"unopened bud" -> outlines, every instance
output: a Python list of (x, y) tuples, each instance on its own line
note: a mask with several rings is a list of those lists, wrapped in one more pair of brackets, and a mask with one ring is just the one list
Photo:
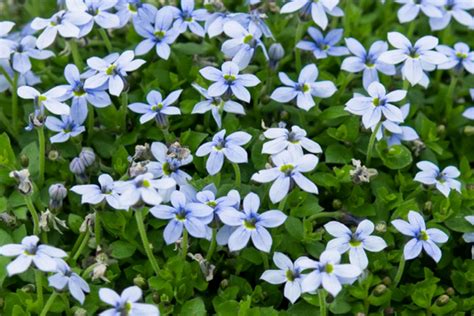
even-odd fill
[(20, 163), (23, 168), (27, 168), (29, 164), (29, 159), (27, 155), (23, 154), (21, 154), (20, 157)]
[(387, 277), (384, 277), (382, 281), (384, 285), (385, 284), (386, 286), (390, 286), (392, 283), (392, 281), (390, 277), (386, 276)]
[(85, 167), (89, 167), (90, 166), (95, 162), (96, 156), (92, 148), (88, 147), (83, 147), (79, 155), (79, 157), (83, 163)]
[(450, 299), (450, 297), (448, 295), (444, 294), (440, 296), (439, 296), (437, 300), (436, 299), (436, 304), (439, 306), (443, 306), (447, 304), (448, 304), (448, 303)]
[(430, 214), (431, 214), (432, 210), (433, 203), (431, 201), (427, 201), (424, 203), (424, 207), (423, 209), (425, 213)]
[(69, 166), (70, 171), (76, 175), (82, 175), (84, 174), (86, 170), (86, 166), (85, 166), (83, 161), (80, 158), (76, 157), (71, 162)]
[(383, 295), (386, 291), (387, 289), (386, 285), (382, 284), (380, 284), (376, 286), (374, 290), (374, 294), (375, 296), (379, 296)]
[(335, 199), (332, 201), (332, 205), (334, 209), (340, 209), (342, 206), (343, 205), (341, 200), (337, 199)]
[(220, 283), (220, 287), (223, 289), (227, 288), (229, 284), (229, 283), (228, 279), (223, 279)]
[(285, 53), (283, 46), (279, 43), (275, 43), (271, 45), (268, 52), (269, 54), (270, 62), (270, 66), (272, 69), (276, 68), (276, 67), (278, 63), (283, 57)]
[(48, 159), (52, 161), (56, 161), (59, 157), (59, 152), (55, 150), (52, 150), (48, 152)]
[(50, 186), (48, 191), (49, 193), (50, 198), (49, 203), (49, 208), (53, 211), (61, 210), (63, 202), (64, 198), (67, 196), (67, 190), (63, 184), (59, 183), (58, 184), (54, 184)]
[(148, 286), (145, 278), (139, 274), (133, 280), (133, 282), (134, 284), (142, 289), (146, 289), (147, 287)]
[(87, 314), (87, 310), (86, 310), (82, 308), (77, 308), (74, 313), (74, 316), (86, 316)]
[(446, 130), (446, 129), (445, 125), (441, 124), (437, 126), (437, 130), (438, 134), (443, 135), (445, 134)]
[(155, 304), (159, 304), (160, 302), (160, 294), (156, 292), (153, 292), (152, 295), (152, 300)]
[(21, 193), (26, 195), (31, 193), (33, 188), (32, 184), (29, 178), (30, 175), (28, 169), (24, 169), (17, 171), (17, 170), (10, 172), (9, 176), (16, 179), (19, 183), (18, 185), (18, 189)]
[(450, 296), (454, 296), (455, 294), (455, 292), (454, 288), (450, 287), (446, 289), (446, 294)]
[(385, 233), (387, 229), (387, 225), (386, 222), (382, 221), (377, 223), (376, 222), (375, 229), (376, 231), (380, 233)]

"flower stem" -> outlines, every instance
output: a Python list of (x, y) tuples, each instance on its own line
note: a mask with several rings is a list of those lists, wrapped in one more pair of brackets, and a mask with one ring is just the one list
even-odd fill
[(39, 165), (38, 186), (41, 188), (44, 182), (45, 164), (45, 143), (44, 126), (37, 128), (38, 139), (39, 147)]
[(380, 122), (378, 122), (369, 140), (367, 151), (367, 155), (366, 164), (368, 166), (370, 165), (372, 153), (377, 134), (379, 129), (380, 129), (382, 122), (381, 120)]
[(112, 51), (112, 45), (110, 41), (109, 37), (106, 31), (102, 28), (98, 28), (100, 35), (102, 38), (106, 47), (108, 52), (111, 53)]
[(410, 83), (409, 81), (405, 79), (403, 82), (403, 90), (408, 90), (409, 86), (410, 88)]
[(264, 267), (264, 270), (268, 270), (269, 268), (268, 256), (267, 255), (265, 252), (260, 252), (262, 259)]
[(236, 163), (232, 163), (233, 169), (234, 169), (235, 177), (235, 185), (238, 189), (240, 187), (241, 183), (241, 175), (239, 165)]
[(7, 81), (12, 87), (12, 92), (15, 92), (16, 94), (16, 91), (13, 91), (13, 81), (12, 79), (6, 70), (1, 66), (0, 67), (0, 73), (4, 76)]
[[(75, 253), (85, 237), (86, 233), (87, 232), (81, 232), (76, 241), (70, 253), (71, 254), (74, 254), (76, 254)], [(72, 256), (70, 255), (69, 258), (72, 258)]]
[(326, 293), (324, 289), (319, 289), (318, 292), (320, 308), (320, 316), (326, 316), (327, 314), (326, 297)]
[(55, 291), (54, 291), (46, 302), (46, 303), (43, 308), (41, 312), (40, 316), (44, 316), (48, 315), (48, 312), (51, 307), (53, 304), (55, 300), (58, 295), (59, 294)]
[(458, 80), (457, 76), (453, 76), (450, 83), (446, 97), (446, 103), (445, 118), (448, 120), (451, 114), (454, 100), (455, 94), (454, 96), (454, 91)]
[(75, 262), (79, 257), (86, 246), (89, 240), (90, 236), (89, 232), (87, 231), (79, 247), (72, 257), (73, 262)]
[(343, 212), (339, 211), (334, 211), (336, 212), (321, 212), (308, 217), (307, 221), (312, 221), (321, 218), (337, 218), (343, 215)]
[(120, 111), (122, 115), (122, 131), (126, 132), (127, 123), (126, 116), (127, 118), (128, 100), (128, 93), (125, 91), (123, 91), (121, 97), (121, 107)]
[(304, 29), (304, 23), (298, 19), (297, 22), (298, 23), (295, 34), (295, 41), (294, 45), (295, 49), (295, 66), (298, 74), (301, 70), (301, 52), (299, 48), (295, 48), (301, 39), (303, 35)]
[(18, 124), (19, 115), (18, 112), (18, 97), (17, 92), (18, 80), (19, 76), (17, 72), (15, 72), (14, 75), (12, 83), (12, 106), (11, 110), (12, 114), (12, 119), (13, 131), (16, 133), (18, 130), (19, 125)]
[(219, 171), (217, 174), (213, 175), (213, 181), (216, 187), (219, 188), (221, 176), (221, 174)]
[(181, 242), (182, 252), (183, 260), (186, 260), (186, 258), (188, 250), (188, 233), (186, 229), (183, 229), (183, 234)]
[(32, 195), (25, 195), (25, 201), (28, 209), (32, 217), (33, 221), (33, 234), (38, 236), (40, 234), (39, 223), (39, 219), (38, 214), (32, 201), (31, 196)]
[(100, 244), (101, 236), (101, 231), (100, 214), (99, 216), (100, 212), (96, 210), (95, 215), (94, 228), (94, 232), (95, 238), (96, 246), (97, 248)]
[(405, 260), (403, 253), (402, 253), (399, 264), (398, 269), (396, 275), (394, 279), (393, 286), (393, 288), (396, 288), (401, 279), (402, 276), (404, 271), (406, 261)]
[(212, 259), (213, 254), (215, 251), (217, 245), (216, 238), (217, 230), (214, 226), (214, 228), (212, 228), (212, 238), (209, 247), (206, 257), (206, 260), (209, 261)]
[(278, 206), (278, 209), (283, 212), (286, 204), (287, 196), (285, 196), (280, 202)]
[(68, 42), (70, 48), (74, 63), (79, 70), (80, 71), (84, 70), (83, 69), (83, 64), (81, 56), (78, 49), (77, 42), (73, 39), (72, 39)]
[(135, 211), (135, 217), (138, 229), (142, 242), (145, 251), (154, 271), (156, 275), (158, 275), (160, 271), (160, 267), (153, 254), (153, 252), (149, 241), (146, 232), (143, 219), (143, 209), (138, 209), (136, 210)]
[(38, 270), (35, 270), (35, 279), (37, 294), (37, 303), (39, 307), (43, 307), (43, 293), (42, 276), (42, 272)]
[(87, 139), (87, 143), (90, 145), (94, 131), (94, 108), (93, 106), (89, 106), (87, 120), (87, 131), (88, 135)]

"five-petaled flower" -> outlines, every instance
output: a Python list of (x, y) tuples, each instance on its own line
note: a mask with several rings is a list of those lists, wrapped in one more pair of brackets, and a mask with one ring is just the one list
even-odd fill
[(316, 59), (323, 59), (329, 56), (343, 56), (349, 54), (349, 50), (343, 46), (334, 46), (341, 40), (343, 33), (343, 29), (336, 29), (332, 30), (325, 36), (317, 29), (313, 27), (308, 27), (308, 33), (313, 40), (314, 41), (309, 41), (303, 40), (298, 43), (296, 47), (302, 50), (308, 51), (312, 52)]
[(82, 304), (84, 303), (85, 297), (85, 293), (90, 293), (90, 288), (86, 281), (71, 269), (65, 261), (61, 259), (56, 259), (56, 269), (55, 274), (51, 275), (48, 279), (49, 285), (59, 291), (63, 290), (67, 287), (72, 296)]
[(196, 150), (196, 156), (200, 157), (210, 155), (206, 163), (206, 168), (210, 175), (214, 175), (220, 171), (223, 165), (225, 156), (230, 161), (234, 163), (246, 163), (248, 160), (248, 155), (245, 149), (241, 147), (246, 144), (251, 140), (252, 136), (245, 132), (235, 132), (225, 137), (226, 130), (224, 129), (214, 135), (212, 141), (203, 144)]
[(435, 185), (438, 190), (446, 197), (448, 197), (451, 190), (455, 190), (461, 193), (461, 185), (460, 181), (456, 180), (460, 174), (459, 170), (453, 166), (449, 166), (440, 171), (439, 167), (431, 162), (427, 161), (422, 161), (415, 164), (421, 171), (418, 172), (415, 177), (414, 180), (422, 183), (426, 185)]
[(80, 185), (76, 185), (71, 188), (71, 191), (81, 195), (81, 204), (99, 204), (105, 200), (110, 206), (116, 209), (126, 209), (126, 206), (123, 206), (120, 202), (120, 195), (116, 188), (115, 183), (113, 179), (110, 175), (106, 174), (101, 174), (98, 178), (99, 185), (91, 184)]
[(113, 290), (106, 288), (101, 288), (99, 291), (99, 296), (101, 300), (107, 304), (112, 306), (112, 308), (100, 313), (99, 316), (122, 315), (136, 315), (159, 316), (160, 314), (159, 309), (155, 306), (151, 304), (138, 303), (142, 296), (142, 290), (137, 286), (132, 286), (123, 290), (120, 296)]
[(228, 246), (230, 251), (237, 251), (243, 249), (251, 238), (255, 247), (260, 250), (266, 252), (270, 251), (272, 243), (272, 237), (266, 228), (273, 228), (282, 225), (285, 221), (287, 216), (279, 210), (270, 210), (259, 214), (260, 200), (257, 194), (251, 192), (247, 194), (243, 201), (243, 211), (231, 208), (227, 208), (221, 211), (218, 215), (222, 222), (228, 226), (232, 226), (236, 228), (231, 234), (228, 241)]
[(315, 23), (324, 30), (328, 24), (328, 19), (327, 15), (339, 17), (345, 15), (341, 8), (337, 7), (339, 0), (322, 0), (318, 1), (308, 0), (291, 0), (283, 5), (280, 11), (282, 13), (289, 13), (294, 12), (300, 10), (305, 15), (310, 15)]
[(409, 211), (408, 216), (408, 222), (400, 219), (393, 220), (391, 223), (398, 231), (407, 236), (412, 237), (407, 243), (404, 248), (404, 256), (405, 260), (410, 260), (416, 257), (421, 253), (422, 249), (438, 263), (441, 258), (442, 254), (438, 244), (442, 244), (448, 242), (448, 235), (439, 229), (433, 228), (426, 229), (426, 225), (422, 216), (417, 212), (413, 211)]
[(368, 267), (368, 259), (365, 250), (372, 252), (378, 252), (387, 247), (386, 243), (380, 236), (372, 236), (374, 229), (374, 224), (369, 220), (363, 220), (358, 226), (355, 232), (353, 232), (346, 226), (336, 221), (332, 221), (324, 225), (325, 230), (332, 236), (336, 237), (328, 242), (326, 249), (336, 249), (341, 255), (349, 250), (349, 255), (350, 263), (360, 267), (362, 270)]
[(67, 90), (64, 86), (55, 87), (44, 93), (40, 93), (39, 91), (32, 87), (26, 86), (22, 86), (18, 88), (17, 93), (21, 98), (26, 99), (30, 99), (34, 100), (34, 104), (39, 108), (45, 107), (47, 110), (53, 114), (60, 115), (70, 115), (70, 110), (69, 106), (61, 101), (62, 96), (63, 97)]
[(142, 114), (139, 122), (143, 124), (153, 119), (161, 126), (167, 126), (167, 116), (174, 115), (180, 115), (181, 113), (180, 109), (177, 107), (171, 105), (176, 102), (180, 95), (183, 90), (176, 90), (172, 92), (164, 99), (159, 91), (153, 90), (147, 94), (147, 100), (148, 104), (143, 103), (139, 102), (128, 105), (128, 108), (134, 112)]
[(313, 97), (328, 98), (332, 96), (337, 90), (337, 89), (333, 82), (329, 81), (321, 81), (315, 82), (319, 74), (318, 70), (315, 64), (308, 64), (301, 71), (298, 78), (298, 82), (295, 82), (288, 77), (285, 73), (281, 72), (279, 74), (280, 81), (287, 86), (285, 87), (279, 87), (272, 93), (271, 97), (272, 99), (281, 103), (286, 103), (296, 98), (296, 103), (298, 107), (307, 111), (314, 107), (315, 103)]

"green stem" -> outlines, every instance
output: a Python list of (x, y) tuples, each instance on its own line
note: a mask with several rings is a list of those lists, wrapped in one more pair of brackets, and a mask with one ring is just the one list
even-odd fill
[(87, 232), (81, 232), (76, 241), (70, 253), (71, 255), (70, 254), (69, 258), (72, 258), (72, 254), (76, 254), (75, 253), (85, 237), (86, 233)]
[(32, 217), (33, 221), (33, 234), (38, 236), (40, 234), (39, 223), (39, 219), (38, 214), (32, 201), (31, 196), (32, 195), (25, 195), (25, 201), (28, 209)]
[(417, 19), (413, 20), (410, 24), (408, 31), (406, 35), (407, 38), (410, 39), (414, 33), (414, 30), (415, 32), (417, 21), (415, 20)]
[[(12, 88), (12, 92), (13, 90), (13, 81), (12, 79), (6, 70), (1, 66), (0, 67), (0, 72), (5, 78), (8, 82)], [(15, 92), (16, 94), (16, 91)]]
[(366, 165), (369, 166), (371, 161), (372, 153), (374, 145), (379, 128), (380, 129), (382, 122), (381, 120), (376, 126), (369, 140), (367, 151), (367, 154)]
[(409, 81), (405, 79), (403, 82), (403, 90), (408, 90), (409, 86), (410, 88), (410, 83)]
[(457, 76), (453, 76), (455, 77), (451, 77), (451, 81), (449, 86), (447, 94), (446, 103), (445, 118), (448, 119), (449, 119), (450, 116), (452, 111), (455, 95), (454, 94), (455, 88), (457, 84), (458, 79)]
[(83, 69), (83, 64), (81, 56), (78, 48), (77, 43), (74, 39), (72, 39), (68, 42), (70, 48), (74, 63), (79, 70), (80, 71), (84, 70)]
[(219, 188), (221, 176), (221, 173), (219, 172), (213, 176), (213, 181), (216, 187)]
[(126, 122), (127, 124), (126, 116), (127, 118), (128, 100), (128, 95), (127, 91), (123, 91), (121, 97), (121, 107), (120, 111), (122, 116), (122, 131), (124, 131), (125, 133), (127, 126)]
[(143, 219), (143, 209), (136, 209), (135, 212), (135, 217), (138, 229), (142, 242), (145, 251), (154, 271), (156, 275), (159, 275), (160, 269), (159, 265), (155, 258), (149, 241), (146, 232)]
[(235, 177), (235, 185), (238, 189), (240, 187), (241, 183), (241, 175), (239, 165), (236, 163), (232, 163), (233, 169), (234, 169)]
[(212, 238), (209, 247), (206, 257), (206, 260), (209, 262), (212, 258), (213, 254), (215, 251), (217, 245), (216, 238), (217, 230), (214, 226), (214, 228), (212, 228)]
[(97, 211), (95, 213), (94, 229), (94, 233), (95, 237), (96, 247), (100, 246), (101, 236), (101, 230), (100, 213), (101, 212)]
[(182, 252), (183, 260), (186, 260), (186, 258), (188, 250), (188, 233), (186, 229), (183, 229), (183, 234), (182, 238), (181, 243)]
[(87, 131), (88, 135), (87, 139), (87, 143), (90, 145), (94, 131), (94, 108), (93, 106), (89, 106), (87, 120)]
[(38, 270), (35, 270), (35, 278), (37, 294), (37, 305), (41, 307), (43, 306), (43, 293), (42, 276), (42, 272)]
[(278, 206), (278, 209), (283, 212), (286, 204), (287, 196), (285, 196), (280, 202)]
[(324, 289), (319, 289), (318, 292), (320, 308), (320, 316), (326, 316), (327, 314), (326, 297), (326, 293)]
[(354, 75), (353, 73), (349, 73), (346, 77), (338, 91), (336, 99), (335, 104), (339, 104), (339, 101), (341, 97), (344, 93), (349, 83), (354, 79)]
[(397, 272), (395, 276), (393, 284), (393, 288), (396, 288), (401, 279), (402, 276), (404, 271), (406, 261), (405, 260), (403, 253), (402, 253), (399, 264)]
[(106, 47), (108, 52), (111, 53), (112, 51), (112, 45), (110, 41), (109, 37), (105, 29), (101, 28), (98, 28), (100, 35), (102, 38)]
[(48, 299), (41, 312), (40, 316), (47, 316), (49, 310), (53, 304), (55, 300), (58, 295), (58, 294), (55, 290)]
[(90, 234), (87, 230), (86, 234), (79, 247), (72, 257), (73, 262), (77, 262), (76, 261), (79, 257), (83, 251), (86, 246), (88, 242), (90, 237)]
[(19, 76), (17, 72), (16, 71), (13, 78), (12, 87), (12, 106), (11, 110), (12, 114), (12, 119), (13, 131), (16, 132), (18, 131), (18, 126), (19, 128), (18, 121), (19, 117), (18, 110), (18, 97), (17, 92), (18, 80)]
[(343, 212), (339, 211), (334, 211), (336, 212), (321, 212), (313, 215), (307, 218), (309, 219), (306, 220), (311, 221), (322, 218), (336, 218), (336, 219), (343, 215)]
[(265, 252), (260, 252), (262, 259), (264, 267), (264, 270), (268, 270), (269, 268), (268, 256), (267, 255)]
[(298, 74), (301, 70), (302, 65), (301, 64), (301, 53), (300, 49), (296, 48), (297, 45), (301, 39), (303, 35), (304, 29), (304, 23), (298, 19), (298, 24), (296, 29), (294, 46), (295, 48), (295, 67)]
[(82, 272), (82, 276), (83, 278), (87, 278), (89, 277), (91, 273), (98, 264), (99, 263), (95, 263), (93, 264), (88, 267)]
[(39, 150), (39, 167), (38, 186), (41, 188), (44, 182), (45, 164), (45, 142), (44, 127), (40, 127), (38, 128), (37, 129), (38, 136)]

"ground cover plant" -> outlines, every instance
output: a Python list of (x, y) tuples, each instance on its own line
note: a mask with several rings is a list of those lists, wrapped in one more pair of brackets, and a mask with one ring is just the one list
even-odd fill
[(0, 4), (0, 315), (467, 315), (474, 309), (474, 188), (472, 165), (474, 161), (474, 25), (472, 0), (329, 0), (251, 1), (66, 0), (4, 0)]

